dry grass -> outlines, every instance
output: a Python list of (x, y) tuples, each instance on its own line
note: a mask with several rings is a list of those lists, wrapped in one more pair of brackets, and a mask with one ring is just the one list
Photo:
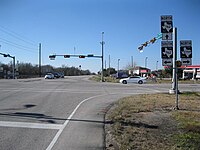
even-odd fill
[(133, 96), (124, 98), (120, 100), (113, 110), (110, 111), (109, 115), (107, 115), (107, 119), (111, 121), (112, 123), (108, 128), (110, 135), (109, 143), (106, 149), (119, 149), (121, 150), (138, 149), (200, 149), (200, 93), (194, 93), (188, 92), (179, 95), (179, 106), (180, 110), (176, 111), (172, 108), (175, 106), (175, 95), (163, 94), (149, 94)]

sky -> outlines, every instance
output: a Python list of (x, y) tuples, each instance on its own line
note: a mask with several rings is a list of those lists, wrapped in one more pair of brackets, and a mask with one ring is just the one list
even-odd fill
[[(53, 54), (60, 55), (68, 54), (69, 55), (80, 54), (84, 55), (93, 54), (96, 56), (101, 56), (101, 50), (102, 32), (104, 32), (103, 39), (104, 43), (104, 67), (112, 67), (117, 69), (119, 59), (119, 69), (124, 69), (133, 62), (139, 66), (145, 66), (145, 58), (149, 69), (154, 70), (158, 64), (158, 69), (163, 69), (161, 55), (161, 40), (157, 40), (154, 44), (149, 44), (141, 54), (138, 50), (138, 47), (145, 42), (150, 40), (161, 32), (161, 22), (160, 17), (163, 15), (173, 15), (173, 26), (177, 27), (178, 45), (178, 60), (179, 58), (179, 40), (192, 40), (193, 56), (192, 61), (193, 65), (200, 65), (200, 27), (199, 29), (200, 21), (199, 17), (200, 11), (200, 0), (0, 0), (0, 52), (15, 56), (17, 61), (27, 63), (38, 64), (38, 51), (39, 43), (42, 43), (42, 65), (51, 65), (55, 67), (59, 67), (63, 65), (70, 67), (80, 67), (84, 70), (88, 69), (92, 72), (97, 72), (101, 70), (101, 59), (97, 58), (87, 58), (83, 59), (77, 58), (66, 58), (59, 56), (54, 60), (49, 60), (49, 55)], [(9, 63), (11, 60), (0, 55), (0, 63)], [(110, 65), (109, 62), (109, 55), (110, 57)]]

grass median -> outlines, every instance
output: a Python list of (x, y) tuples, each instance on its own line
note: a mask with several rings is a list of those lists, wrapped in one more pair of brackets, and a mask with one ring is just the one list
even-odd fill
[(165, 149), (174, 150), (178, 149), (183, 150), (189, 149), (193, 150), (200, 149), (200, 93), (190, 92), (186, 92), (179, 95), (179, 106), (180, 110), (174, 110), (175, 102), (175, 95), (163, 94), (151, 94), (137, 95), (121, 99), (107, 114), (106, 119), (110, 124), (106, 124), (106, 139), (107, 143), (106, 150), (116, 149), (123, 150), (142, 149), (146, 150), (153, 149)]

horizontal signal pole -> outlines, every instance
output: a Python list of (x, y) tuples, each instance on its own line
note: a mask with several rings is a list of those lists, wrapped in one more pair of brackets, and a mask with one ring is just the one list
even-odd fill
[(50, 60), (51, 58), (55, 59), (56, 56), (60, 56), (66, 58), (74, 57), (83, 58), (87, 57), (90, 58), (102, 58), (102, 56), (96, 56), (89, 54), (91, 55), (65, 55), (61, 54), (63, 55), (49, 55)]

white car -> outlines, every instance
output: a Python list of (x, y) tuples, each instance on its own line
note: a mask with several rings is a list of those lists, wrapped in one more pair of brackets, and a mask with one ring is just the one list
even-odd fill
[(54, 79), (54, 75), (51, 73), (47, 73), (49, 74), (45, 75), (45, 79)]
[(142, 84), (146, 82), (146, 78), (144, 77), (137, 76), (134, 76), (126, 78), (120, 80), (120, 83), (126, 84), (129, 83), (135, 83)]

